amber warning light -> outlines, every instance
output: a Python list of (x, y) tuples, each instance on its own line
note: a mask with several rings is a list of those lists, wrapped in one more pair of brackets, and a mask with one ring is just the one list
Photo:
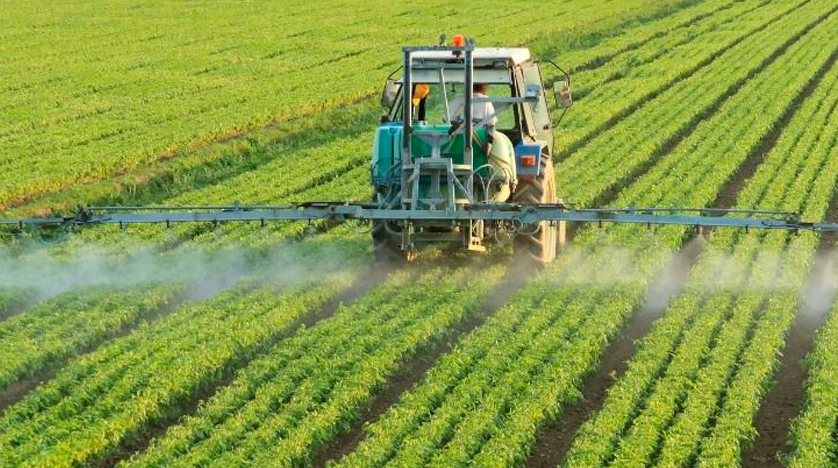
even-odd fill
[(463, 47), (465, 44), (465, 40), (463, 35), (453, 35), (452, 38), (452, 46), (457, 47)]

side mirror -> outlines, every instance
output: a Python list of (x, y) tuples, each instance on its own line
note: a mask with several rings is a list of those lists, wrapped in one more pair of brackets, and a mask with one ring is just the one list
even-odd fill
[(566, 75), (565, 80), (553, 82), (553, 88), (554, 96), (557, 108), (562, 109), (566, 109), (571, 107), (573, 103), (572, 94), (569, 77)]
[(387, 109), (391, 109), (396, 102), (400, 88), (401, 88), (401, 84), (397, 83), (396, 80), (390, 78), (386, 81), (381, 97), (381, 106)]

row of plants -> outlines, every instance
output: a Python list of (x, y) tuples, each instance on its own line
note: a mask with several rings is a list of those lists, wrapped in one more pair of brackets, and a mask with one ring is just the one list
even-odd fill
[(794, 421), (790, 436), (793, 448), (792, 452), (785, 460), (785, 465), (792, 468), (825, 468), (833, 466), (838, 462), (837, 452), (838, 444), (835, 434), (838, 421), (838, 394), (835, 390), (835, 383), (838, 379), (838, 353), (835, 346), (838, 341), (838, 307), (833, 306), (825, 323), (817, 333), (813, 349), (806, 358), (808, 373), (806, 384), (806, 400), (800, 414)]
[(457, 324), (477, 311), (505, 272), (501, 267), (472, 267), (453, 271), (435, 269), (416, 278), (403, 273), (376, 287), (356, 302), (341, 309), (335, 316), (301, 332), (277, 345), (261, 359), (254, 361), (239, 373), (235, 381), (214, 395), (196, 415), (173, 427), (146, 451), (122, 465), (127, 467), (178, 466), (293, 466), (307, 464), (314, 452), (359, 417), (361, 410), (410, 357), (450, 334)]
[[(752, 339), (740, 359), (741, 365), (727, 387), (725, 397), (715, 418), (715, 425), (701, 444), (699, 466), (706, 467), (731, 466), (739, 460), (744, 446), (756, 436), (752, 422), (764, 397), (772, 383), (787, 335), (793, 323), (800, 304), (800, 295), (818, 247), (818, 237), (812, 233), (802, 233), (791, 240), (778, 276), (776, 288), (768, 298), (763, 316), (757, 324)], [(778, 203), (787, 210), (801, 201), (799, 197), (805, 200), (801, 214), (807, 219), (823, 219), (834, 194), (834, 188), (838, 178), (838, 141), (830, 131), (838, 122), (833, 100), (828, 116), (817, 137), (810, 137), (804, 156), (821, 162), (822, 167), (815, 180), (809, 175), (811, 170), (801, 171), (790, 192), (798, 195)], [(828, 83), (824, 83), (825, 90), (819, 94), (824, 102), (829, 102), (828, 92), (838, 83), (837, 71), (832, 69)], [(810, 126), (812, 122), (800, 122), (800, 127)]]
[(160, 311), (176, 299), (182, 288), (175, 286), (158, 287), (140, 286), (124, 291), (115, 291), (111, 288), (94, 288), (84, 291), (75, 290), (39, 304), (26, 312), (12, 317), (0, 323), (0, 346), (3, 350), (3, 358), (0, 362), (0, 393), (16, 381), (82, 352), (113, 337), (126, 327)]
[(4, 287), (0, 289), (0, 320), (12, 314), (15, 310), (34, 299), (34, 292), (23, 288), (12, 288)]
[[(601, 264), (589, 262), (590, 251), (583, 248), (563, 257), (532, 283), (520, 290), (483, 325), (464, 338), (432, 368), (416, 388), (402, 395), (398, 404), (391, 407), (374, 423), (366, 427), (367, 437), (356, 451), (340, 462), (346, 466), (382, 466), (389, 463), (395, 466), (426, 466), (432, 462), (432, 456), (446, 445), (469, 452), (480, 440), (479, 425), (492, 417), (486, 411), (502, 411), (510, 395), (528, 384), (534, 374), (549, 374), (548, 367), (553, 359), (558, 359), (569, 338), (580, 335), (586, 326), (589, 315), (581, 298), (575, 298), (574, 291), (593, 281)], [(591, 299), (610, 295), (604, 288), (585, 288)], [(473, 426), (478, 432), (455, 432), (467, 418), (471, 418)], [(452, 441), (458, 436), (462, 438), (457, 444)]]
[[(718, 0), (704, 2), (692, 8), (687, 8), (661, 21), (647, 25), (648, 29), (655, 28), (654, 39), (636, 45), (626, 44), (634, 38), (621, 36), (610, 42), (630, 47), (630, 53), (622, 53), (609, 58), (607, 66), (592, 66), (591, 58), (585, 56), (583, 51), (574, 51), (569, 54), (565, 54), (563, 60), (572, 65), (571, 72), (576, 83), (574, 90), (574, 98), (582, 99), (596, 89), (612, 81), (624, 78), (631, 74), (638, 66), (653, 62), (676, 49), (684, 56), (684, 67), (696, 66), (694, 61), (688, 60), (694, 52), (692, 43), (703, 43), (702, 52), (713, 52), (714, 36), (727, 36), (731, 26), (736, 25), (742, 32), (751, 30), (750, 26), (758, 25), (752, 12), (761, 11), (764, 17), (771, 12), (763, 9), (770, 1), (748, 2), (733, 0)], [(666, 23), (672, 25), (667, 29), (663, 29)], [(632, 34), (641, 33), (638, 27)]]
[[(86, 53), (54, 54), (54, 42), (41, 41), (23, 34), (11, 35), (9, 41), (30, 52), (7, 57), (16, 78), (4, 87), (8, 103), (3, 114), (11, 116), (1, 128), (0, 140), (10, 157), (0, 162), (0, 167), (13, 174), (25, 169), (29, 177), (8, 181), (0, 190), (0, 204), (4, 205), (86, 181), (95, 180), (157, 160), (178, 149), (267, 124), (272, 121), (330, 108), (371, 94), (399, 60), (398, 49), (406, 43), (428, 42), (426, 27), (429, 20), (443, 29), (460, 28), (461, 15), (481, 15), (483, 4), (466, 5), (458, 15), (445, 14), (446, 4), (436, 1), (417, 11), (380, 2), (355, 12), (354, 22), (324, 7), (300, 10), (285, 28), (264, 19), (288, 12), (268, 3), (258, 3), (232, 17), (223, 10), (181, 12), (189, 6), (144, 6), (153, 16), (140, 21), (148, 27), (126, 29), (120, 5), (103, 4), (97, 15), (103, 23), (93, 28), (80, 10), (66, 12), (70, 20), (48, 24), (45, 36), (63, 31), (83, 42), (112, 28), (135, 40), (127, 44), (102, 38), (85, 48)], [(551, 16), (574, 13), (574, 25), (584, 32), (565, 32), (568, 38), (588, 34), (584, 26), (605, 29), (650, 12), (644, 2), (633, 0), (616, 5), (599, 0), (580, 6), (554, 5), (550, 13), (525, 7), (525, 2), (511, 2), (494, 11), (499, 21), (481, 21), (470, 24), (470, 32), (486, 45), (508, 42), (520, 43), (540, 36), (569, 30), (561, 23), (552, 22)], [(11, 21), (25, 29), (31, 15), (13, 14)], [(679, 4), (676, 0), (659, 0), (657, 9)], [(159, 14), (176, 25), (158, 28)], [(211, 29), (230, 31), (220, 36), (206, 32)], [(150, 36), (149, 30), (164, 31)], [(178, 51), (161, 55), (160, 51)]]
[[(566, 187), (562, 192), (565, 199), (583, 205), (595, 203), (610, 189), (634, 177), (652, 163), (673, 144), (678, 142), (716, 106), (720, 105), (756, 74), (762, 72), (780, 50), (792, 44), (831, 13), (834, 6), (810, 2), (738, 43), (711, 63), (665, 91), (613, 127), (600, 134), (597, 138), (557, 166), (557, 187)], [(591, 169), (591, 161), (597, 161), (597, 166)]]
[[(216, 186), (185, 194), (172, 200), (171, 204), (217, 203), (229, 203), (231, 195), (244, 189), (248, 196), (239, 198), (254, 202), (282, 202), (292, 200), (321, 199), (367, 199), (368, 191), (351, 191), (348, 197), (342, 198), (343, 191), (333, 189), (329, 186), (302, 191), (286, 198), (266, 195), (273, 194), (275, 190), (265, 188), (289, 182), (274, 176), (273, 165), (267, 165), (249, 173), (242, 174)], [(355, 139), (335, 142), (322, 148), (315, 148), (311, 151), (337, 164), (349, 160), (357, 160), (363, 163), (358, 157), (371, 139), (368, 134), (365, 133)], [(574, 163), (574, 171), (587, 173), (598, 170), (602, 163), (597, 157), (589, 157)], [(585, 185), (585, 190), (600, 198), (612, 185), (605, 181), (601, 183), (591, 181)], [(575, 192), (572, 188), (580, 186), (561, 174), (559, 180), (560, 186), (572, 196)], [(767, 55), (766, 37), (758, 36), (762, 43), (750, 44), (746, 51), (753, 53), (755, 49)], [(772, 33), (778, 36), (770, 39), (780, 45), (784, 39), (792, 36), (794, 30), (777, 35), (778, 31), (771, 29), (765, 34)], [(367, 173), (357, 168), (341, 176), (346, 178), (357, 177), (366, 179)], [(145, 231), (152, 234), (142, 241), (151, 242), (160, 230), (156, 228), (151, 228)], [(703, 77), (706, 81), (716, 81), (717, 77), (709, 78), (719, 70), (715, 70)], [(584, 204), (593, 200), (574, 198), (569, 199)], [(182, 229), (189, 237), (196, 234), (187, 227)], [(665, 132), (673, 129), (668, 127), (660, 130), (660, 135), (671, 135)], [(220, 231), (224, 236), (232, 231), (228, 228), (222, 228)], [(559, 166), (560, 174), (566, 170), (567, 165), (563, 164)], [(276, 167), (287, 166), (288, 161), (282, 161)], [(233, 235), (226, 240), (239, 241), (238, 237)], [(211, 232), (207, 236), (218, 237), (218, 232)], [(313, 173), (308, 177), (318, 177), (318, 173)], [(257, 232), (256, 236), (262, 237), (265, 233)], [(742, 57), (731, 57), (732, 62)], [(201, 235), (195, 240), (202, 243)], [(779, 27), (786, 27), (786, 23), (781, 23)], [(296, 182), (292, 180), (291, 186), (296, 186)], [(253, 187), (249, 191), (242, 187)], [(305, 183), (309, 178), (302, 178)], [(344, 182), (336, 181), (339, 185)], [(661, 140), (667, 136), (660, 136)]]
[[(231, 375), (295, 329), (296, 324), (320, 311), (327, 302), (334, 300), (365, 272), (357, 263), (360, 250), (366, 250), (366, 243), (356, 239), (355, 244), (343, 243), (345, 259), (330, 245), (331, 262), (313, 255), (314, 264), (306, 264), (306, 249), (324, 249), (315, 242), (303, 242), (298, 247), (298, 264), (282, 266), (285, 271), (269, 277), (264, 287), (255, 281), (248, 281), (208, 300), (184, 305), (174, 312), (69, 362), (51, 380), (29, 393), (0, 417), (0, 466), (74, 466), (102, 459), (118, 451), (121, 445), (129, 445), (156, 424), (163, 423), (181, 414), (184, 405), (201, 396), (210, 394)], [(328, 242), (327, 236), (320, 236), (319, 242)]]
[[(707, 437), (709, 422), (723, 406), (747, 409), (751, 400), (719, 401), (747, 350), (772, 341), (759, 334), (764, 323), (770, 322), (772, 306), (782, 304), (793, 309), (797, 291), (807, 271), (808, 260), (795, 249), (803, 240), (794, 238), (788, 252), (783, 251), (789, 234), (746, 235), (722, 230), (711, 237), (710, 249), (696, 268), (685, 293), (677, 299), (644, 340), (623, 377), (611, 388), (603, 408), (583, 426), (563, 466), (646, 466), (652, 462), (664, 466), (687, 466), (694, 462), (702, 437)], [(822, 133), (832, 122), (832, 108), (826, 95), (834, 79), (825, 80), (783, 131), (783, 136), (738, 196), (737, 208), (804, 210), (805, 219), (821, 219), (832, 194), (825, 189), (835, 182), (834, 164), (827, 164), (829, 151), (813, 152)], [(745, 157), (773, 127), (759, 122), (763, 119), (778, 121), (796, 94), (790, 93), (783, 102), (771, 103), (766, 97), (758, 98), (771, 83), (769, 68), (741, 91), (744, 101), (726, 117), (750, 130), (731, 137)], [(715, 447), (737, 448), (721, 458), (704, 443), (699, 456), (702, 463), (732, 466), (738, 463), (738, 448), (751, 421), (739, 419), (738, 429), (713, 438)], [(788, 60), (812, 60), (812, 68), (793, 79), (798, 93), (833, 53), (818, 46), (816, 29), (811, 40), (790, 49)], [(662, 164), (659, 174), (681, 179), (684, 173)], [(820, 32), (824, 35), (835, 19), (831, 17)], [(720, 290), (719, 280), (734, 287)], [(771, 368), (773, 359), (767, 359), (763, 367)], [(703, 141), (719, 141), (708, 136)], [(691, 161), (695, 170), (698, 159)]]
[[(268, 158), (282, 157), (286, 152), (293, 157), (295, 148), (279, 149), (283, 153), (275, 154), (275, 146), (283, 147), (285, 138), (279, 142), (275, 139), (289, 131), (305, 140), (313, 141), (320, 145), (333, 139), (353, 126), (342, 126), (348, 116), (356, 115), (355, 133), (369, 130), (375, 120), (376, 112), (366, 96), (361, 103), (280, 122), (279, 126), (248, 132), (246, 138), (235, 139), (230, 143), (200, 147), (192, 151), (178, 152), (176, 157), (133, 169), (127, 175), (112, 177), (108, 180), (71, 188), (40, 198), (34, 206), (26, 205), (9, 213), (18, 216), (41, 212), (44, 205), (59, 209), (73, 209), (81, 200), (110, 204), (126, 203), (130, 204), (157, 203), (161, 201), (160, 194), (171, 194), (227, 177), (235, 171), (247, 171), (259, 168)], [(608, 60), (621, 55), (633, 55), (647, 49), (656, 50), (655, 43), (669, 34), (686, 29), (696, 20), (711, 14), (720, 14), (717, 9), (728, 4), (717, 0), (702, 2), (692, 0), (667, 8), (646, 12), (633, 22), (598, 33), (582, 28), (572, 33), (582, 38), (552, 38), (547, 46), (535, 45), (536, 53), (543, 58), (559, 57), (563, 64), (577, 63), (588, 68), (606, 66)], [(565, 52), (571, 53), (570, 58), (565, 58)], [(631, 49), (642, 45), (642, 49)]]
[[(164, 205), (230, 205), (239, 200), (248, 204), (280, 205), (302, 200), (322, 200), (341, 199), (336, 195), (331, 195), (328, 189), (344, 181), (332, 182), (334, 178), (363, 182), (367, 185), (366, 189), (346, 199), (368, 200), (370, 196), (367, 165), (370, 134), (365, 134), (361, 137), (338, 140), (325, 145), (295, 152), (266, 164), (255, 170), (242, 173), (220, 183), (167, 199)], [(213, 229), (208, 225), (183, 224), (167, 229), (159, 225), (143, 226), (131, 226), (120, 236), (113, 235), (120, 229), (116, 226), (88, 229), (53, 250), (70, 253), (92, 242), (105, 246), (114, 251), (130, 251), (138, 246), (160, 250), (189, 239), (199, 237), (201, 233)], [(220, 232), (227, 232), (229, 228), (222, 227)]]
[[(563, 131), (556, 137), (561, 156), (568, 156), (606, 128), (641, 105), (708, 65), (730, 48), (792, 12), (804, 2), (798, 1), (773, 2), (737, 2), (684, 28), (675, 30), (666, 35), (612, 59), (605, 66), (573, 73), (574, 97), (578, 105), (562, 119)], [(544, 67), (549, 79), (553, 79), (553, 69)]]
[(178, 153), (155, 163), (141, 166), (125, 174), (112, 176), (106, 180), (85, 184), (52, 194), (41, 196), (34, 201), (3, 211), (9, 216), (22, 217), (42, 214), (47, 210), (60, 213), (70, 213), (81, 201), (94, 205), (151, 205), (164, 203), (183, 194), (210, 186), (240, 174), (253, 171), (275, 160), (293, 161), (297, 153), (327, 146), (333, 142), (371, 129), (380, 116), (379, 102), (364, 98), (360, 102), (350, 103), (335, 109), (297, 117), (258, 129), (233, 138)]

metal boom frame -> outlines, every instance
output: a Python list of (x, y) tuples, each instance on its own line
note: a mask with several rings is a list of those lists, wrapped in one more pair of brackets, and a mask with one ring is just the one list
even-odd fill
[(775, 211), (687, 208), (612, 208), (578, 209), (561, 204), (501, 204), (477, 203), (465, 205), (459, 210), (409, 210), (382, 208), (377, 204), (346, 202), (308, 202), (282, 206), (257, 205), (203, 206), (167, 206), (133, 207), (109, 206), (80, 208), (73, 216), (18, 219), (0, 219), (0, 227), (24, 229), (28, 227), (55, 228), (102, 224), (117, 224), (124, 227), (133, 224), (161, 224), (247, 222), (258, 222), (263, 225), (269, 222), (319, 220), (342, 222), (347, 220), (433, 221), (453, 223), (478, 220), (510, 223), (517, 226), (536, 226), (540, 221), (583, 223), (604, 223), (736, 228), (743, 229), (777, 229), (781, 230), (838, 231), (838, 223), (817, 223), (800, 221), (798, 214)]

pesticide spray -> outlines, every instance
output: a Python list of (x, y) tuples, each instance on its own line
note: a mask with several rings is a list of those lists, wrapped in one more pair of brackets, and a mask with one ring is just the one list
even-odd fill
[(47, 249), (31, 250), (15, 255), (6, 250), (0, 250), (0, 288), (29, 290), (37, 299), (47, 299), (66, 292), (85, 288), (106, 286), (118, 289), (147, 284), (176, 283), (187, 286), (187, 300), (199, 300), (211, 296), (245, 281), (258, 284), (285, 285), (290, 286), (322, 276), (338, 274), (358, 261), (337, 249), (328, 247), (322, 243), (287, 242), (267, 251), (242, 248), (229, 248), (209, 251), (192, 246), (183, 246), (173, 251), (161, 253), (146, 249), (138, 249), (128, 256), (116, 255), (104, 247), (88, 244), (68, 255), (55, 256)]

